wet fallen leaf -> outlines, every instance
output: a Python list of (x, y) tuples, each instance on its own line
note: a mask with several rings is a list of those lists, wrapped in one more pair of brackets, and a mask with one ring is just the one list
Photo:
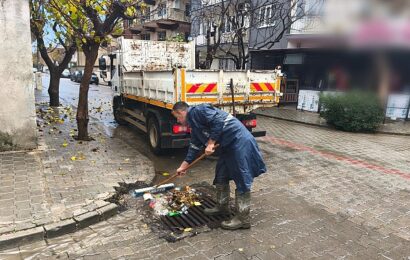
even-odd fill
[(126, 162), (127, 162), (131, 159), (127, 158), (123, 160), (125, 161)]
[(276, 247), (275, 245), (272, 245), (271, 244), (270, 249), (274, 250)]
[(200, 206), (202, 204), (200, 202), (196, 201), (194, 203), (195, 206)]
[(185, 227), (184, 232), (188, 232), (192, 231), (192, 228), (186, 228)]
[(78, 160), (84, 160), (85, 159), (85, 155), (81, 152), (79, 152), (78, 155)]
[(70, 159), (73, 161), (77, 160), (76, 156), (72, 156)]
[(167, 172), (165, 172), (161, 174), (164, 176), (169, 176), (169, 173)]
[(243, 248), (239, 248), (238, 250), (239, 252), (243, 252), (245, 250)]

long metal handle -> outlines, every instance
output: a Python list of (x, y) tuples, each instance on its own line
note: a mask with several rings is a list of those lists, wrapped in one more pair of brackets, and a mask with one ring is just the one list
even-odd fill
[[(186, 170), (190, 169), (194, 165), (205, 157), (206, 157), (205, 151), (203, 154), (196, 159), (190, 164), (187, 166)], [(158, 184), (157, 184), (153, 187), (156, 187), (166, 183), (171, 180), (178, 176), (178, 173), (175, 173), (168, 178), (162, 181)], [(219, 144), (215, 144), (215, 149), (218, 148)]]
[[(178, 176), (178, 173), (175, 173), (168, 178), (162, 181), (158, 184), (155, 185), (155, 187), (162, 185), (173, 179)], [(206, 157), (206, 155), (204, 152), (201, 156), (196, 159), (190, 164), (187, 166), (186, 170), (187, 170), (197, 163), (197, 162), (201, 160), (205, 157)]]

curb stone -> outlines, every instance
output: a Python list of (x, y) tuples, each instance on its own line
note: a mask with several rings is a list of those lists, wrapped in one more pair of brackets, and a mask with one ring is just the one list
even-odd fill
[[(279, 117), (280, 116), (269, 115), (257, 112), (254, 112), (255, 115), (262, 116), (269, 118), (272, 118), (285, 121), (296, 123), (313, 126), (325, 128), (332, 129), (332, 127), (326, 124), (320, 124), (312, 123), (301, 121), (296, 120), (287, 118)], [(389, 132), (381, 130), (376, 130), (375, 133), (378, 134), (390, 135), (403, 136), (410, 136), (410, 134), (406, 133), (401, 133)]]
[[(0, 235), (0, 250), (11, 248), (32, 242), (44, 239), (57, 237), (66, 234), (71, 233), (103, 220), (110, 218), (118, 213), (118, 205), (110, 202), (109, 204), (86, 213), (75, 216), (71, 218), (62, 220), (58, 222), (42, 225), (28, 229)], [(107, 203), (99, 202), (102, 205)]]
[(77, 225), (79, 228), (83, 228), (91, 225), (96, 223), (100, 220), (100, 216), (97, 211), (93, 211), (83, 214), (79, 215), (73, 218), (77, 224)]
[(43, 239), (45, 231), (43, 227), (39, 226), (40, 227), (37, 227), (21, 231), (0, 236), (0, 249), (11, 247), (22, 244), (23, 243), (27, 243), (38, 240)]
[(45, 232), (45, 237), (48, 238), (52, 238), (69, 233), (73, 232), (77, 229), (76, 222), (72, 219), (68, 219), (56, 223), (50, 224), (44, 226)]

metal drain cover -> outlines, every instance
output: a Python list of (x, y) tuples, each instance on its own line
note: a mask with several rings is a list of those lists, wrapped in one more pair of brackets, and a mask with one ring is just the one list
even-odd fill
[(201, 206), (190, 207), (187, 214), (183, 214), (179, 216), (172, 216), (174, 217), (166, 216), (162, 216), (161, 220), (165, 226), (169, 228), (173, 232), (179, 232), (187, 228), (199, 228), (205, 226), (212, 228), (219, 227), (220, 223), (225, 220), (229, 219), (233, 214), (229, 215), (208, 216), (204, 213), (204, 209), (213, 207), (217, 204), (212, 198), (203, 196), (201, 199)]

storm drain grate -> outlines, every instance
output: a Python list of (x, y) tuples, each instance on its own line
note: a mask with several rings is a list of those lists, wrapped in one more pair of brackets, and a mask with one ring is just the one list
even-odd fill
[(183, 214), (179, 216), (172, 216), (174, 217), (166, 216), (162, 216), (161, 220), (171, 231), (175, 232), (183, 230), (187, 228), (198, 228), (204, 226), (215, 227), (219, 226), (220, 222), (228, 219), (233, 215), (227, 215), (209, 216), (204, 213), (204, 209), (213, 207), (217, 204), (214, 200), (208, 197), (201, 197), (201, 206), (190, 207), (187, 214)]

